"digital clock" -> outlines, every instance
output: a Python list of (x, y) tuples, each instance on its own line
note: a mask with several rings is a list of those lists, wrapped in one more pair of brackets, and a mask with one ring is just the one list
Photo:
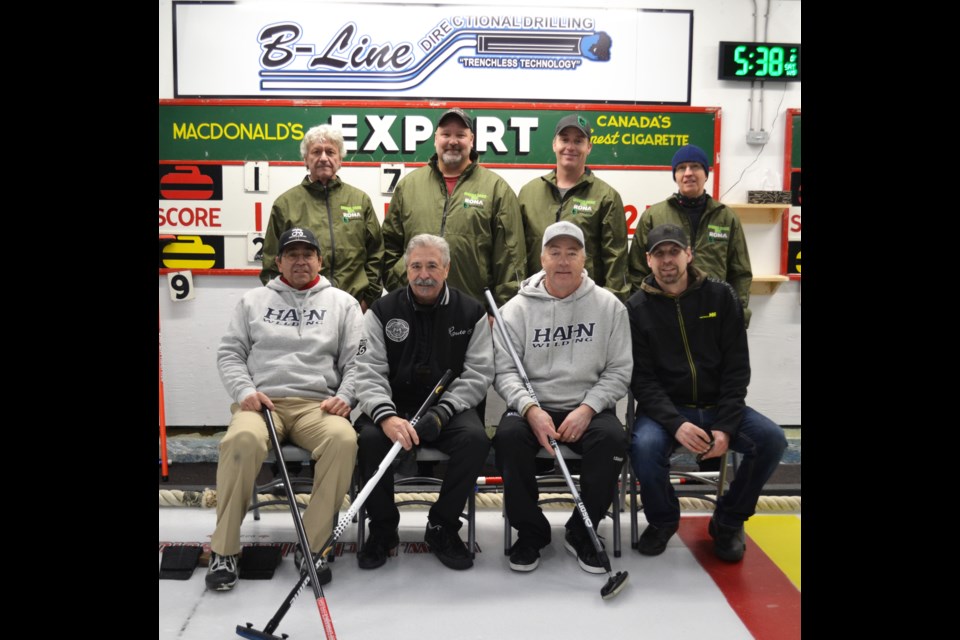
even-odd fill
[(719, 67), (718, 80), (795, 82), (801, 80), (801, 45), (796, 43), (730, 42), (722, 40), (719, 44)]

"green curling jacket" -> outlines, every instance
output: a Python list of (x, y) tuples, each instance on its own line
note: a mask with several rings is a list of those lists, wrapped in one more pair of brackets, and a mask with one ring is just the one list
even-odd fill
[[(733, 287), (743, 307), (745, 322), (748, 326), (751, 313), (748, 307), (752, 280), (752, 270), (745, 236), (742, 225), (734, 210), (708, 196), (705, 209), (700, 221), (697, 238), (691, 238), (694, 258), (693, 264), (708, 276), (727, 282)], [(691, 231), (689, 219), (674, 194), (664, 201), (652, 206), (644, 212), (638, 223), (628, 256), (628, 270), (632, 292), (638, 291), (643, 280), (651, 272), (646, 260), (647, 236), (654, 226), (667, 223), (675, 224), (683, 228), (690, 238)]]
[(360, 302), (365, 302), (368, 307), (381, 296), (380, 272), (383, 255), (383, 242), (380, 224), (368, 195), (362, 191), (343, 182), (336, 176), (325, 186), (318, 181), (312, 183), (307, 175), (299, 185), (281, 194), (274, 203), (264, 236), (263, 253), (263, 265), (260, 278), (264, 284), (279, 274), (275, 261), (279, 238), (285, 230), (295, 227), (305, 227), (312, 231), (320, 244), (323, 262), (321, 272), (334, 286), (347, 292)]
[(417, 234), (428, 233), (444, 237), (450, 245), (451, 263), (448, 284), (485, 303), (484, 288), (489, 287), (499, 306), (515, 295), (526, 275), (526, 255), (520, 211), (515, 193), (502, 177), (476, 163), (476, 151), (471, 151), (471, 163), (461, 175), (453, 192), (449, 194), (435, 153), (426, 166), (417, 169), (402, 178), (395, 188), (382, 229), (384, 242), (383, 282), (388, 292), (407, 285), (403, 255), (409, 240)]
[(528, 183), (521, 189), (518, 198), (523, 219), (527, 251), (527, 271), (530, 276), (542, 270), (540, 259), (543, 234), (547, 226), (561, 220), (569, 221), (580, 227), (584, 234), (588, 273), (597, 285), (608, 289), (623, 303), (630, 295), (630, 284), (627, 278), (627, 231), (623, 201), (617, 191), (587, 168), (576, 184), (568, 190), (562, 200), (557, 184), (555, 170)]

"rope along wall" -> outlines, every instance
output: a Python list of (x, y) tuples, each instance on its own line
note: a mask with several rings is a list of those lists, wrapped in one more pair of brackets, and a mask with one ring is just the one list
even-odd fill
[[(159, 490), (159, 507), (183, 507), (216, 508), (217, 504), (216, 490), (208, 489), (203, 491)], [(757, 512), (778, 512), (801, 513), (801, 496), (761, 496), (756, 507)], [(499, 492), (480, 492), (476, 494), (477, 509), (491, 509), (502, 510), (503, 494)], [(679, 497), (681, 511), (711, 511), (715, 508), (712, 502), (694, 497)], [(395, 493), (395, 501), (420, 500), (436, 502), (437, 492), (424, 492), (420, 493)], [(569, 509), (574, 506), (573, 499), (569, 501), (543, 504), (542, 509)], [(570, 498), (569, 493), (540, 493), (540, 499), (561, 498)], [(284, 504), (260, 507), (261, 510), (289, 510), (289, 506)], [(297, 494), (297, 500), (301, 505), (306, 506), (309, 494)], [(350, 496), (346, 496), (340, 510), (346, 511), (351, 505)], [(263, 495), (261, 500), (284, 499), (283, 496)], [(427, 509), (420, 505), (402, 506), (403, 509)], [(631, 495), (626, 495), (626, 509), (630, 508)]]

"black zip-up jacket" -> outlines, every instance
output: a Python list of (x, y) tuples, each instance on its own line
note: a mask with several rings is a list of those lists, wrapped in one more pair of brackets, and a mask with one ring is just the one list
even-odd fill
[(494, 374), (493, 348), (485, 307), (473, 298), (447, 285), (433, 306), (416, 304), (408, 285), (376, 300), (364, 318), (364, 334), (357, 360), (357, 393), (361, 409), (377, 423), (395, 414), (408, 419), (418, 410), (448, 367), (455, 376), (438, 402), (451, 416), (474, 407), (485, 398)]
[(660, 424), (673, 435), (686, 419), (676, 411), (675, 405), (717, 408), (717, 420), (712, 429), (728, 433), (732, 437), (737, 433), (742, 416), (750, 373), (748, 345), (742, 307), (733, 288), (727, 283), (708, 278), (692, 264), (688, 269), (691, 284), (678, 296), (667, 294), (658, 287), (652, 274), (643, 280), (640, 289), (629, 298), (627, 306), (631, 327), (634, 363), (631, 389), (637, 402), (637, 410)]

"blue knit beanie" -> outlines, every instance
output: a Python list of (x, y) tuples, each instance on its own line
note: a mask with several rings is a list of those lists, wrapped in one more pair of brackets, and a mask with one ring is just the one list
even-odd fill
[(686, 162), (695, 162), (701, 164), (708, 177), (710, 169), (710, 163), (704, 151), (697, 146), (692, 144), (681, 147), (674, 155), (672, 161), (672, 169), (675, 176), (677, 165)]

